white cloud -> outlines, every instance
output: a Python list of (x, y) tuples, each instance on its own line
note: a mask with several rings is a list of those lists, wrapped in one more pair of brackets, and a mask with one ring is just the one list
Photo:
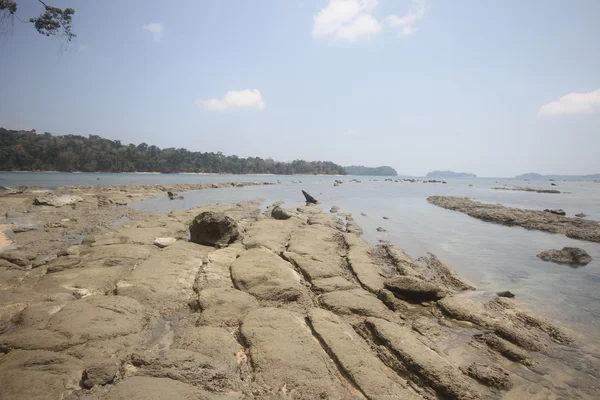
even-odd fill
[(353, 41), (362, 36), (370, 35), (379, 32), (381, 29), (380, 23), (369, 13), (377, 6), (377, 0), (330, 0), (328, 6), (320, 11), (314, 18), (314, 24), (312, 33), (313, 37), (331, 37), (338, 39)]
[(424, 17), (427, 7), (425, 0), (413, 0), (413, 5), (414, 9), (405, 15), (401, 17), (394, 15), (389, 15), (385, 20), (387, 24), (393, 27), (400, 27), (401, 29), (398, 35), (401, 37), (411, 36), (416, 33), (417, 29), (414, 25)]
[(593, 114), (600, 114), (600, 89), (587, 93), (570, 93), (562, 97), (557, 101), (546, 104), (540, 107), (537, 113), (538, 116), (553, 116), (570, 115)]
[(247, 90), (233, 91), (229, 91), (220, 99), (215, 98), (211, 99), (197, 99), (196, 103), (198, 106), (211, 111), (224, 111), (230, 108), (252, 108), (262, 110), (266, 107), (261, 94), (258, 89), (245, 89)]
[(84, 51), (88, 50), (89, 46), (86, 44), (79, 44), (79, 47), (78, 47), (80, 51)]
[(144, 29), (152, 34), (153, 39), (156, 43), (162, 40), (164, 31), (164, 27), (162, 23), (154, 22), (148, 24), (144, 26)]
[(350, 129), (346, 130), (343, 134), (346, 136), (356, 136), (357, 134), (357, 132), (356, 131), (352, 129)]

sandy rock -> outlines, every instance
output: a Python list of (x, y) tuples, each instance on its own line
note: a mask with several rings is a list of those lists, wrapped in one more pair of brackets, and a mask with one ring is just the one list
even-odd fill
[(280, 206), (276, 206), (272, 209), (271, 213), (271, 217), (278, 220), (286, 220), (292, 217), (293, 216)]
[(25, 399), (30, 400), (47, 400), (64, 398), (69, 392), (79, 389), (79, 383), (85, 366), (80, 360), (64, 354), (41, 350), (31, 351), (15, 350), (0, 358), (0, 400), (9, 400)]
[(482, 333), (474, 336), (474, 339), (487, 344), (491, 348), (499, 353), (508, 359), (512, 361), (518, 362), (524, 365), (532, 365), (532, 361), (527, 351), (503, 339), (492, 333)]
[(478, 304), (466, 297), (460, 296), (448, 296), (438, 302), (439, 307), (452, 318), (463, 321), (468, 321), (482, 327), (489, 329), (493, 329), (495, 325), (495, 322), (492, 317)]
[(21, 265), (15, 264), (9, 261), (0, 258), (0, 268), (5, 268), (15, 270), (26, 270), (28, 266), (28, 265), (23, 266)]
[(80, 256), (83, 261), (88, 262), (100, 260), (104, 261), (116, 259), (128, 259), (143, 260), (148, 258), (156, 251), (155, 247), (133, 244), (113, 244), (115, 245), (91, 247), (81, 251)]
[(32, 260), (36, 258), (36, 254), (32, 252), (27, 251), (23, 250), (13, 250), (0, 253), (0, 258), (16, 265), (24, 267), (32, 264)]
[(231, 264), (231, 276), (236, 288), (251, 294), (260, 300), (285, 301), (283, 302), (296, 301), (305, 294), (303, 288), (300, 284), (300, 278), (297, 273), (293, 270), (293, 266), (270, 251), (263, 248), (256, 248), (242, 252), (236, 260)]
[(108, 362), (100, 362), (87, 365), (83, 374), (81, 383), (84, 388), (90, 389), (95, 386), (111, 384), (119, 373), (119, 365), (114, 362), (106, 361)]
[(560, 209), (545, 209), (544, 212), (546, 212), (557, 215), (564, 216), (566, 215), (566, 212), (564, 210)]
[(241, 237), (240, 230), (235, 220), (223, 213), (210, 211), (205, 211), (195, 217), (190, 226), (190, 241), (200, 244), (220, 247), (224, 247)]
[(201, 310), (201, 314), (197, 322), (198, 325), (225, 326), (237, 327), (243, 318), (252, 310), (259, 307), (258, 301), (251, 295), (236, 289), (230, 288), (213, 288), (204, 290), (199, 295), (197, 301), (197, 307)]
[(509, 373), (501, 367), (478, 363), (472, 363), (469, 367), (463, 370), (467, 375), (475, 379), (481, 383), (487, 386), (498, 389), (509, 389), (511, 386), (511, 382)]
[(475, 290), (474, 286), (462, 278), (453, 270), (447, 265), (440, 260), (432, 253), (428, 253), (428, 256), (419, 258), (416, 263), (419, 273), (428, 280), (434, 282), (444, 288), (455, 291)]
[(343, 261), (338, 254), (339, 246), (337, 239), (338, 234), (335, 230), (328, 227), (317, 225), (310, 225), (299, 229), (292, 234), (289, 242), (288, 251), (284, 253), (285, 258), (294, 263), (302, 272), (306, 276), (313, 280), (343, 275)]
[(306, 324), (303, 316), (283, 309), (269, 308), (262, 308), (250, 312), (241, 326), (240, 333), (249, 347), (257, 383), (265, 386), (275, 392), (283, 388), (295, 399), (341, 399), (346, 397), (334, 366), (329, 360), (329, 356), (324, 352)]
[(339, 211), (340, 207), (339, 206), (335, 206), (335, 205), (331, 207), (330, 212), (331, 213), (337, 213)]
[(336, 276), (336, 277), (317, 279), (312, 281), (312, 287), (314, 291), (321, 292), (329, 292), (347, 290), (357, 288), (357, 286), (343, 277)]
[(320, 309), (312, 309), (309, 316), (312, 327), (347, 375), (360, 389), (368, 399), (420, 399), (415, 393), (406, 387), (405, 383), (391, 370), (385, 366), (349, 325), (336, 315), (328, 311)]
[(158, 237), (154, 240), (153, 244), (159, 248), (163, 248), (167, 247), (171, 245), (177, 241), (177, 239), (172, 237)]
[(58, 207), (62, 207), (66, 205), (72, 205), (84, 201), (81, 196), (73, 195), (59, 195), (49, 194), (47, 195), (35, 197), (34, 201), (34, 205), (42, 205)]
[(405, 300), (419, 302), (437, 300), (445, 297), (445, 293), (442, 288), (434, 284), (412, 276), (396, 276), (385, 281), (385, 287), (399, 297)]
[(583, 218), (587, 217), (587, 215), (583, 213), (577, 213), (579, 214), (575, 214), (575, 217), (579, 218)]
[(238, 247), (233, 245), (226, 248), (218, 249), (208, 254), (208, 257), (203, 258), (203, 264), (194, 282), (193, 290), (198, 293), (207, 288), (224, 287), (234, 288), (230, 275), (230, 266), (237, 257), (239, 253), (243, 250), (242, 246)]
[(393, 353), (409, 372), (421, 379), (433, 388), (442, 396), (457, 399), (481, 399), (482, 395), (476, 385), (443, 358), (419, 341), (413, 332), (408, 328), (378, 318), (367, 318), (366, 324), (373, 332)]
[(515, 296), (512, 292), (508, 291), (500, 291), (502, 292), (497, 292), (497, 296), (501, 297), (510, 298), (514, 298)]
[(544, 251), (536, 256), (544, 261), (549, 261), (562, 264), (566, 264), (580, 266), (584, 266), (591, 262), (592, 260), (591, 256), (584, 250), (579, 248), (569, 247), (563, 247), (563, 250), (548, 250)]
[(238, 368), (238, 355), (243, 351), (242, 347), (236, 340), (232, 334), (224, 328), (208, 326), (199, 326), (197, 327), (190, 327), (176, 333), (173, 340), (172, 348), (185, 349), (199, 353), (209, 357), (217, 362), (225, 364), (232, 368)]
[(376, 230), (378, 232), (387, 232), (387, 230), (385, 228), (381, 227), (377, 227)]
[(345, 315), (355, 315), (364, 317), (369, 316), (381, 318), (393, 321), (397, 319), (393, 312), (386, 307), (384, 303), (379, 300), (376, 296), (362, 289), (350, 289), (352, 290), (337, 291), (324, 294), (320, 298), (320, 302), (323, 307), (338, 314)]
[(278, 254), (283, 252), (291, 234), (299, 228), (303, 223), (300, 219), (294, 218), (286, 220), (266, 219), (253, 222), (247, 227), (243, 240), (243, 244), (248, 248), (261, 247), (265, 247)]
[(370, 248), (369, 244), (356, 235), (346, 234), (343, 237), (348, 249), (347, 260), (350, 267), (361, 284), (365, 288), (373, 293), (377, 293), (384, 288), (385, 273), (381, 268), (372, 261), (369, 252)]

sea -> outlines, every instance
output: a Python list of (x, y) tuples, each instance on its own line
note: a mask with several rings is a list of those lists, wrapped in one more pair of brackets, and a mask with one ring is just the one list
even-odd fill
[[(600, 221), (600, 183), (591, 181), (556, 181), (554, 187), (549, 180), (530, 181), (502, 178), (475, 178), (445, 179), (446, 183), (411, 183), (395, 177), (399, 182), (384, 181), (386, 177), (359, 176), (200, 175), (192, 174), (22, 173), (0, 173), (0, 186), (13, 187), (25, 185), (51, 187), (75, 185), (168, 184), (256, 181), (276, 183), (275, 185), (203, 190), (183, 193), (184, 200), (169, 201), (166, 197), (137, 202), (129, 205), (136, 210), (166, 212), (217, 203), (233, 203), (246, 200), (264, 199), (264, 206), (283, 200), (285, 208), (304, 205), (303, 189), (319, 200), (324, 211), (337, 204), (342, 212), (349, 212), (364, 231), (363, 238), (374, 245), (383, 239), (403, 249), (414, 258), (434, 254), (477, 287), (472, 295), (484, 300), (493, 298), (498, 291), (511, 290), (518, 301), (534, 312), (561, 323), (585, 335), (587, 339), (600, 344), (600, 244), (572, 239), (560, 235), (484, 222), (459, 212), (448, 210), (429, 204), (426, 199), (432, 195), (468, 197), (479, 201), (513, 207), (539, 210), (561, 208), (570, 216), (580, 213), (588, 214), (587, 219)], [(577, 268), (542, 261), (535, 256), (546, 249), (560, 249), (566, 246), (584, 248), (594, 260), (587, 265)], [(552, 194), (491, 189), (505, 185), (560, 190), (561, 194)], [(333, 185), (336, 179), (345, 181), (337, 187)], [(377, 232), (378, 227), (384, 228), (386, 232)], [(360, 183), (348, 182), (356, 178)]]

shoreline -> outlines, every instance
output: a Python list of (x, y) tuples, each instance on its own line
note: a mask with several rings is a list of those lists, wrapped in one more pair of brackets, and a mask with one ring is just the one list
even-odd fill
[[(97, 190), (95, 186), (65, 187), (43, 193), (45, 201), (57, 201), (52, 195), (70, 203), (60, 207), (32, 204), (38, 193), (26, 192), (0, 197), (0, 206), (8, 209), (19, 248), (0, 255), (0, 384), (15, 399), (26, 386), (29, 399), (55, 398), (111, 400), (150, 390), (165, 398), (217, 396), (224, 392), (235, 394), (235, 399), (283, 396), (282, 387), (294, 392), (294, 399), (350, 398), (357, 393), (370, 398), (418, 398), (444, 397), (479, 399), (501, 396), (520, 400), (524, 393), (592, 399), (600, 393), (600, 386), (593, 374), (600, 368), (587, 353), (587, 342), (581, 335), (525, 310), (517, 300), (498, 296), (482, 304), (475, 299), (475, 287), (433, 254), (415, 260), (394, 245), (371, 245), (360, 237), (358, 225), (315, 206), (303, 206), (275, 213), (272, 205), (262, 212), (261, 201), (219, 204), (167, 213), (138, 212), (116, 204), (165, 194), (168, 185), (120, 185)], [(220, 248), (189, 240), (218, 240), (204, 224), (218, 223)]]

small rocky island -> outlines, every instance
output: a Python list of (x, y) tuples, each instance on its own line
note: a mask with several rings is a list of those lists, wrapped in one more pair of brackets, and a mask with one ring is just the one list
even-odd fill
[(462, 172), (444, 171), (439, 171), (438, 170), (427, 173), (426, 178), (474, 178), (478, 177), (475, 174)]

